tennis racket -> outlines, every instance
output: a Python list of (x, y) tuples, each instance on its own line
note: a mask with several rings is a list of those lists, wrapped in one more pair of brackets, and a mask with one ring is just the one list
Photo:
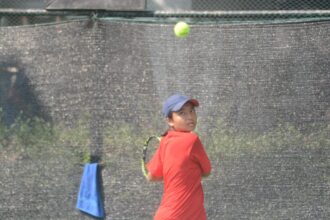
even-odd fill
[(145, 177), (147, 177), (148, 173), (148, 171), (146, 168), (146, 163), (148, 162), (155, 152), (156, 151), (159, 144), (159, 142), (161, 138), (157, 136), (150, 136), (145, 142), (143, 146), (142, 156), (141, 163), (142, 172)]

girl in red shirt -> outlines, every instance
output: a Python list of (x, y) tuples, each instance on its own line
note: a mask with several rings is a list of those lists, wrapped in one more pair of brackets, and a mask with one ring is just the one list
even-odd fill
[(199, 138), (196, 133), (193, 133), (197, 123), (197, 116), (194, 108), (200, 105), (196, 99), (191, 99), (186, 96), (180, 95), (173, 95), (166, 100), (163, 107), (163, 112), (169, 126), (169, 129), (161, 139), (159, 147), (154, 155), (147, 165), (148, 173), (147, 179), (150, 181), (164, 181), (164, 190), (161, 203), (154, 217), (154, 220), (206, 220), (206, 214), (204, 206), (204, 195), (201, 182), (201, 178), (209, 175), (211, 170), (211, 165), (209, 159)]

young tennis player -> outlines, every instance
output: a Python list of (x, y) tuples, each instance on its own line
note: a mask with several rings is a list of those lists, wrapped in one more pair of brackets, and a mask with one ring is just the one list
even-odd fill
[(163, 113), (166, 118), (169, 129), (163, 136), (157, 150), (147, 165), (148, 173), (147, 179), (150, 181), (164, 181), (164, 190), (161, 203), (154, 217), (154, 220), (206, 220), (206, 214), (204, 206), (204, 195), (201, 182), (201, 178), (209, 175), (211, 170), (211, 164), (202, 144), (197, 134), (193, 132), (197, 123), (197, 116), (195, 111), (195, 107), (199, 106), (199, 102), (195, 99), (191, 99), (186, 96), (176, 94), (168, 98), (163, 105)]

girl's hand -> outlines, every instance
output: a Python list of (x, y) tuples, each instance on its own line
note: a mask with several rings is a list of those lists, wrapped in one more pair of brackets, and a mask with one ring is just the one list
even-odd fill
[(147, 177), (146, 177), (149, 182), (158, 182), (163, 180), (163, 177), (158, 177), (154, 176), (150, 173), (148, 173)]

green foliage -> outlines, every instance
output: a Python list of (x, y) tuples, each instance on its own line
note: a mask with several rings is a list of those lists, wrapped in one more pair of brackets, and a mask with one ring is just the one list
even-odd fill
[(150, 135), (150, 132), (140, 130), (135, 128), (128, 123), (119, 123), (121, 122), (112, 124), (105, 128), (104, 135), (104, 150), (105, 154), (103, 155), (104, 159), (107, 163), (111, 163), (119, 158), (123, 158), (124, 157), (129, 158), (136, 155), (140, 155), (141, 151), (141, 147), (144, 143), (145, 139)]
[[(87, 116), (84, 116), (73, 125), (67, 126), (60, 124), (52, 124), (39, 118), (24, 119), (20, 117), (9, 127), (0, 122), (0, 148), (1, 152), (0, 156), (6, 154), (13, 154), (33, 158), (62, 156), (80, 163), (88, 163), (91, 159), (90, 151), (91, 137), (89, 125), (91, 119)], [(300, 131), (290, 124), (281, 125), (274, 129), (263, 133), (243, 132), (238, 132), (229, 128), (223, 121), (219, 120), (214, 123), (214, 127), (206, 134), (201, 133), (201, 138), (210, 156), (216, 158), (223, 156), (230, 157), (246, 152), (258, 155), (272, 151), (279, 151), (291, 148), (308, 148), (315, 149), (319, 148), (330, 147), (329, 128), (325, 126), (315, 127), (308, 132), (304, 132)], [(101, 155), (103, 162), (107, 163), (111, 163), (119, 158), (135, 159), (140, 157), (141, 151), (141, 147), (147, 137), (156, 133), (148, 129), (138, 129), (129, 123), (119, 122), (110, 124), (103, 129), (103, 155)]]
[(74, 147), (85, 146), (89, 146), (91, 142), (89, 138), (89, 131), (88, 127), (89, 119), (87, 116), (77, 121), (75, 125), (67, 126), (60, 124), (55, 125), (54, 128), (58, 140), (57, 140), (60, 144)]
[(291, 148), (293, 149), (298, 148), (311, 148), (313, 149), (325, 147), (330, 147), (329, 128), (320, 126), (316, 129), (311, 129), (311, 131), (305, 133), (299, 130), (292, 125), (288, 124), (280, 125), (273, 130), (262, 133), (247, 132), (241, 133), (229, 128), (223, 121), (220, 120), (215, 123), (215, 128), (202, 138), (205, 146), (206, 146), (210, 154), (214, 156), (219, 155), (225, 155), (229, 156), (234, 154), (247, 152), (251, 153), (260, 154), (272, 151), (279, 151)]
[[(5, 148), (3, 147), (7, 145), (9, 129), (7, 129), (7, 128), (1, 120), (0, 123), (0, 149)], [(0, 107), (0, 121), (2, 118), (2, 113), (3, 115), (2, 111), (3, 111)]]
[(4, 123), (0, 123), (0, 149), (2, 152), (0, 156), (4, 156), (12, 158), (28, 158), (36, 160), (48, 159), (50, 157), (63, 157), (72, 160), (77, 161), (77, 163), (88, 162), (90, 161), (90, 154), (88, 149), (90, 141), (88, 131), (86, 128), (86, 121), (79, 121), (73, 129), (60, 124), (54, 125), (41, 119), (36, 117), (34, 118), (23, 119), (23, 117), (18, 117), (12, 125), (8, 126), (4, 125)]
[(124, 148), (129, 147), (135, 141), (137, 137), (137, 132), (135, 132), (133, 126), (131, 126), (127, 123), (122, 123), (120, 124), (113, 124), (109, 126), (105, 129), (104, 138), (104, 143), (107, 145), (120, 147), (124, 151), (127, 150), (122, 148)]
[(40, 156), (42, 149), (49, 144), (54, 142), (54, 136), (52, 131), (52, 127), (50, 124), (39, 118), (23, 119), (23, 117), (19, 116), (14, 123), (9, 126), (4, 125), (2, 122), (0, 125), (0, 130), (1, 134), (0, 139), (0, 147), (4, 150), (10, 152), (19, 152), (22, 154), (34, 157)]
[(56, 141), (58, 146), (66, 146), (71, 149), (74, 154), (79, 156), (81, 163), (86, 163), (90, 162), (91, 158), (90, 150), (89, 148), (91, 143), (89, 129), (88, 130), (89, 116), (85, 116), (78, 120), (76, 124), (70, 127), (60, 124), (54, 126), (54, 133), (56, 137)]

